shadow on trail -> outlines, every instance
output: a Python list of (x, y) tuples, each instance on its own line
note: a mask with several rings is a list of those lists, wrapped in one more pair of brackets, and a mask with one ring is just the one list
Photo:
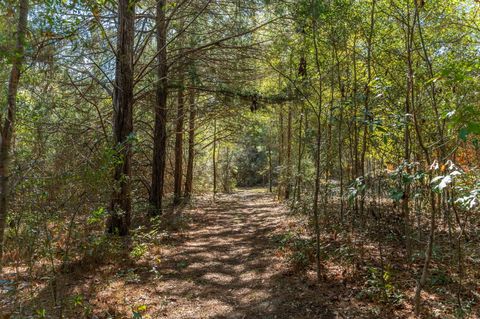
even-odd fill
[[(293, 277), (281, 264), (282, 260), (275, 255), (276, 248), (271, 239), (275, 231), (281, 228), (283, 213), (273, 199), (262, 193), (248, 193), (240, 192), (232, 196), (219, 198), (214, 207), (206, 207), (201, 219), (182, 241), (175, 244), (177, 248), (160, 267), (159, 271), (163, 274), (158, 292), (167, 295), (175, 301), (172, 305), (167, 306), (163, 313), (168, 318), (325, 318), (336, 318), (335, 311), (329, 308), (328, 301), (315, 287), (313, 283)], [(185, 300), (186, 296), (196, 305), (197, 312), (188, 312), (189, 303)], [(336, 283), (324, 283), (333, 287)]]
[[(272, 196), (247, 190), (231, 195), (220, 195), (216, 203), (202, 201), (195, 210), (189, 213), (193, 221), (187, 230), (174, 233), (166, 245), (152, 247), (149, 257), (136, 261), (128, 257), (115, 261), (104, 261), (99, 264), (72, 268), (71, 272), (59, 276), (54, 283), (64, 301), (75, 295), (83, 295), (85, 304), (91, 304), (95, 318), (132, 318), (133, 310), (140, 305), (147, 306), (143, 317), (181, 319), (222, 319), (259, 318), (263, 319), (310, 318), (342, 318), (335, 309), (340, 291), (345, 289), (340, 282), (326, 280), (319, 284), (308, 278), (295, 275), (286, 267), (283, 258), (278, 255), (272, 237), (285, 227), (285, 213)], [(47, 286), (29, 302), (29, 308), (45, 305), (47, 300), (51, 298), (52, 286)], [(93, 318), (75, 309), (70, 311), (66, 310), (63, 318)], [(130, 272), (134, 280), (118, 273)]]

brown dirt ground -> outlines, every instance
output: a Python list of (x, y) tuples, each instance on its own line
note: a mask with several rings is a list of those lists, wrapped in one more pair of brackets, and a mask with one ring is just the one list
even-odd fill
[(262, 192), (246, 190), (227, 196), (220, 196), (216, 203), (206, 202), (200, 203), (194, 213), (192, 224), (182, 236), (173, 242), (171, 248), (163, 251), (162, 256), (163, 261), (158, 269), (162, 276), (150, 297), (146, 298), (153, 309), (151, 315), (155, 318), (261, 318), (336, 318), (335, 313), (325, 304), (329, 299), (309, 287), (309, 283), (294, 277), (282, 257), (276, 253), (277, 248), (271, 239), (272, 235), (288, 227), (284, 209), (271, 196)]
[[(146, 253), (135, 259), (131, 255), (123, 259), (101, 263), (92, 267), (74, 267), (72, 271), (58, 276), (54, 282), (58, 291), (56, 299), (65, 306), (61, 309), (52, 306), (52, 288), (47, 277), (29, 283), (30, 297), (17, 297), (17, 302), (23, 309), (14, 312), (31, 313), (39, 309), (46, 309), (46, 317), (59, 318), (61, 310), (63, 318), (164, 318), (177, 319), (209, 318), (214, 319), (241, 318), (385, 318), (384, 308), (381, 315), (365, 303), (359, 303), (355, 297), (356, 293), (343, 278), (345, 271), (334, 264), (325, 263), (324, 277), (318, 285), (312, 269), (298, 273), (294, 272), (272, 238), (276, 234), (284, 233), (296, 223), (286, 214), (287, 210), (270, 195), (263, 190), (242, 190), (230, 195), (220, 195), (214, 204), (209, 198), (197, 199), (194, 205), (178, 215), (187, 225), (161, 239), (148, 244)], [(0, 301), (0, 314), (3, 306)], [(75, 306), (74, 295), (78, 301)], [(3, 307), (11, 312), (7, 305)]]

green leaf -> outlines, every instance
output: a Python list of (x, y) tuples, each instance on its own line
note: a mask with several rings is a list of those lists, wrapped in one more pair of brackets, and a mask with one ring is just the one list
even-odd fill
[(472, 123), (468, 123), (466, 127), (461, 128), (459, 132), (459, 137), (464, 141), (466, 141), (468, 137), (468, 135), (472, 134), (476, 135), (480, 135), (480, 123), (476, 123), (470, 122)]
[(396, 201), (400, 201), (403, 197), (404, 196), (404, 192), (402, 190), (398, 189), (392, 189), (390, 192), (390, 198)]
[(107, 211), (102, 207), (99, 208), (91, 212), (90, 216), (88, 217), (87, 222), (89, 224), (93, 224), (103, 222), (104, 219), (107, 214)]
[(402, 183), (405, 184), (410, 184), (414, 179), (415, 178), (411, 175), (405, 173), (403, 174), (402, 175)]

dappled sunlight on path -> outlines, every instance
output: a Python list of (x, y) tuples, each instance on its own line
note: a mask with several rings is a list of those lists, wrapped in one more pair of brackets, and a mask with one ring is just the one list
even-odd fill
[[(154, 232), (147, 241), (141, 240), (135, 244), (146, 248), (144, 253), (136, 257), (129, 250), (123, 251), (114, 258), (100, 258), (98, 262), (80, 260), (55, 277), (46, 280), (40, 279), (31, 284), (34, 288), (28, 297), (22, 297), (22, 313), (31, 314), (42, 308), (52, 318), (62, 317), (67, 318), (95, 318), (100, 319), (117, 318), (226, 319), (259, 318), (263, 319), (312, 318), (340, 318), (332, 301), (338, 295), (341, 284), (336, 280), (330, 281), (326, 279), (318, 286), (315, 281), (312, 270), (298, 274), (292, 271), (273, 238), (288, 231), (289, 218), (284, 207), (263, 190), (241, 190), (233, 194), (219, 195), (216, 202), (203, 198), (198, 198), (193, 206), (173, 216), (183, 223), (176, 231)], [(56, 292), (57, 307), (52, 297), (53, 286)], [(74, 300), (82, 301), (75, 304)]]
[(163, 306), (162, 315), (169, 318), (335, 318), (331, 311), (320, 304), (311, 304), (319, 298), (310, 299), (300, 282), (295, 285), (285, 272), (285, 268), (280, 257), (275, 256), (275, 247), (271, 239), (275, 231), (281, 228), (284, 221), (284, 212), (271, 196), (261, 192), (243, 190), (228, 196), (221, 196), (216, 203), (199, 209), (199, 219), (182, 239), (183, 243), (176, 243), (159, 270), (164, 274), (161, 284), (157, 287), (156, 292), (172, 302)]

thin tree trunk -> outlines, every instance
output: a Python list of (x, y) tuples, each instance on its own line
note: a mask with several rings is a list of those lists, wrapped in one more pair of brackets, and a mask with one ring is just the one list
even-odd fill
[[(427, 247), (425, 253), (425, 258), (423, 267), (421, 275), (417, 283), (415, 292), (414, 303), (415, 313), (417, 316), (420, 312), (421, 292), (426, 282), (428, 271), (432, 256), (433, 250), (435, 227), (436, 229), (436, 218), (437, 208), (435, 194), (432, 189), (430, 192), (430, 203), (431, 207), (430, 222), (430, 227)], [(420, 147), (424, 154), (427, 164), (431, 165), (432, 161), (428, 149), (424, 143), (421, 133), (419, 124), (417, 118), (416, 110), (413, 108), (413, 122), (417, 138), (418, 143)], [(432, 176), (430, 173), (428, 185), (430, 185), (432, 180)]]
[(21, 69), (24, 58), (25, 36), (26, 36), (29, 5), (29, 0), (20, 0), (19, 7), (19, 11), (17, 31), (16, 45), (12, 60), (12, 66), (8, 85), (6, 117), (1, 128), (0, 153), (0, 274), (2, 271), (4, 245), (4, 236), (8, 211), (9, 184), (8, 181), (10, 153), (12, 137), (15, 123), (17, 94), (20, 77)]
[(313, 41), (315, 52), (315, 58), (316, 66), (319, 77), (319, 96), (318, 109), (316, 113), (317, 121), (316, 147), (315, 168), (315, 177), (314, 196), (313, 209), (315, 230), (316, 244), (316, 259), (317, 281), (320, 282), (321, 278), (320, 251), (320, 229), (319, 220), (320, 216), (318, 204), (320, 191), (320, 171), (321, 151), (322, 133), (321, 126), (322, 104), (322, 93), (323, 89), (322, 84), (322, 78), (319, 57), (319, 53), (317, 41), (316, 37), (317, 25), (315, 20), (314, 25)]
[[(359, 149), (359, 136), (358, 113), (358, 104), (357, 100), (358, 90), (357, 64), (356, 52), (357, 37), (354, 33), (353, 48), (352, 56), (353, 70), (353, 84), (352, 93), (353, 97), (354, 117), (353, 125), (354, 139), (354, 174), (355, 178), (358, 178), (360, 174)], [(354, 203), (354, 210), (355, 214), (352, 214), (351, 225), (353, 231), (353, 229), (355, 220), (354, 216), (358, 214), (359, 210), (359, 205), (358, 196), (355, 196)]]
[(430, 193), (431, 208), (430, 223), (430, 228), (424, 263), (421, 274), (416, 286), (414, 300), (414, 311), (417, 316), (420, 314), (421, 306), (421, 292), (425, 285), (427, 279), (429, 266), (431, 261), (433, 250), (434, 236), (436, 224), (435, 222), (436, 218), (436, 201), (435, 194), (432, 190)]
[[(430, 217), (430, 228), (424, 263), (421, 275), (417, 283), (414, 300), (414, 310), (417, 317), (420, 313), (421, 309), (421, 292), (425, 285), (427, 279), (429, 266), (431, 262), (435, 237), (436, 219), (437, 211), (436, 194), (430, 189), (431, 214)], [(441, 143), (440, 154), (442, 160), (444, 159), (443, 130), (440, 122), (439, 121), (440, 118), (437, 106), (436, 91), (434, 81), (429, 81), (432, 82), (430, 86), (432, 98), (433, 108), (435, 113), (437, 133)], [(424, 53), (430, 75), (433, 79), (433, 69), (426, 50), (422, 32), (418, 5), (416, 1), (414, 1), (415, 9), (414, 22), (417, 21), (418, 30), (422, 49)], [(418, 124), (416, 111), (414, 108), (413, 113), (414, 125), (419, 145), (422, 150), (429, 165), (431, 164), (430, 155), (428, 149), (424, 143), (421, 134), (419, 124)], [(429, 176), (429, 183), (431, 185), (432, 175)]]
[(272, 193), (273, 183), (272, 179), (273, 177), (273, 172), (272, 153), (272, 145), (271, 136), (272, 135), (268, 134), (268, 146), (267, 144), (268, 150), (268, 157), (269, 173), (268, 171), (269, 177), (269, 192)]
[(320, 281), (321, 277), (320, 254), (320, 239), (319, 212), (318, 203), (319, 199), (320, 187), (320, 160), (321, 150), (320, 152), (321, 144), (321, 122), (320, 113), (317, 116), (317, 127), (316, 148), (315, 171), (315, 180), (314, 197), (313, 206), (314, 220), (316, 239), (316, 263), (317, 277), (317, 281)]
[[(432, 101), (432, 107), (435, 114), (435, 121), (437, 133), (439, 140), (440, 157), (442, 161), (445, 160), (445, 142), (444, 133), (445, 119), (442, 124), (438, 105), (437, 96), (436, 81), (429, 81), (428, 85)], [(417, 1), (415, 3), (415, 12), (414, 19), (417, 23), (417, 27), (421, 46), (424, 56), (424, 59), (426, 63), (429, 74), (430, 79), (433, 79), (435, 75), (433, 68), (433, 64), (429, 56), (425, 42), (422, 29), (422, 23), (421, 23), (419, 10)]]
[[(326, 157), (326, 162), (331, 164), (332, 158), (332, 126), (334, 103), (334, 93), (335, 85), (334, 70), (333, 66), (335, 61), (334, 60), (334, 46), (333, 44), (331, 55), (331, 62), (332, 66), (330, 76), (330, 97), (328, 114), (327, 119), (327, 134)], [(332, 169), (331, 165), (325, 165), (325, 174), (324, 205), (324, 212), (327, 212), (328, 208), (328, 200), (330, 196), (329, 192), (330, 184), (331, 169)]]
[(195, 93), (194, 89), (189, 89), (189, 121), (188, 144), (188, 151), (187, 168), (185, 184), (184, 195), (187, 199), (191, 197), (193, 189), (193, 173), (195, 153), (195, 148), (194, 150), (195, 142), (195, 122), (196, 112), (195, 97)]
[(216, 200), (217, 186), (217, 171), (216, 154), (217, 142), (216, 138), (217, 130), (217, 123), (215, 118), (214, 123), (213, 143), (213, 144), (212, 165), (213, 163), (213, 198), (214, 202)]
[(340, 88), (341, 98), (339, 107), (340, 115), (339, 113), (338, 136), (338, 154), (339, 174), (340, 182), (339, 189), (340, 211), (340, 218), (342, 225), (344, 222), (344, 204), (343, 200), (344, 186), (343, 158), (343, 133), (342, 135), (343, 124), (344, 110), (343, 112), (344, 102), (346, 97), (344, 84), (342, 80), (341, 67), (337, 49), (334, 47), (335, 56), (337, 65), (337, 75), (339, 90)]
[(284, 166), (283, 168), (284, 162), (284, 147), (285, 143), (284, 134), (284, 124), (283, 109), (283, 105), (280, 105), (279, 120), (279, 131), (280, 141), (279, 154), (278, 161), (280, 169), (279, 182), (278, 181), (277, 194), (279, 201), (282, 197), (284, 185)]
[(304, 108), (304, 104), (302, 103), (299, 117), (298, 140), (298, 148), (297, 165), (297, 169), (295, 182), (294, 195), (294, 201), (300, 202), (301, 198), (302, 188), (302, 164), (304, 145), (304, 141), (302, 133), (303, 133), (303, 120), (305, 117), (305, 123), (307, 122), (306, 117), (304, 113), (305, 112)]
[(182, 190), (183, 164), (183, 146), (184, 112), (184, 96), (183, 79), (181, 79), (178, 94), (177, 115), (176, 124), (175, 147), (175, 153), (174, 176), (174, 206), (180, 203), (182, 194)]
[[(373, 0), (372, 3), (370, 19), (370, 29), (369, 34), (367, 40), (367, 82), (365, 86), (364, 117), (362, 145), (361, 160), (361, 172), (364, 179), (364, 183), (367, 183), (367, 180), (365, 168), (365, 160), (366, 154), (368, 147), (367, 143), (368, 139), (368, 123), (372, 120), (370, 112), (370, 99), (372, 75), (372, 63), (373, 39), (375, 23), (375, 12), (376, 0)], [(366, 186), (362, 192), (360, 203), (360, 213), (362, 220), (362, 225), (365, 221), (364, 211), (365, 201), (365, 194)]]
[(224, 192), (228, 194), (231, 193), (230, 182), (230, 149), (227, 145), (225, 153), (225, 165), (223, 171), (223, 186)]
[(113, 98), (114, 106), (114, 119), (113, 128), (115, 148), (120, 161), (117, 161), (114, 170), (115, 189), (113, 192), (110, 207), (110, 214), (107, 223), (107, 233), (117, 233), (122, 236), (128, 235), (130, 225), (131, 213), (131, 169), (132, 147), (133, 119), (133, 90), (134, 86), (133, 69), (135, 22), (135, 6), (128, 0), (119, 0), (118, 5), (118, 26), (115, 85)]
[(286, 176), (285, 195), (284, 199), (289, 199), (290, 197), (291, 185), (291, 152), (292, 130), (292, 112), (290, 104), (289, 103), (288, 110), (287, 131), (287, 151)]
[(158, 215), (162, 212), (164, 180), (166, 159), (166, 150), (167, 134), (166, 130), (167, 118), (167, 96), (168, 92), (167, 79), (167, 58), (166, 37), (167, 29), (165, 13), (166, 0), (158, 0), (156, 10), (156, 32), (158, 57), (157, 66), (157, 76), (158, 84), (156, 90), (155, 121), (154, 132), (153, 137), (154, 139), (152, 171), (152, 181), (150, 199), (150, 215)]
[[(405, 119), (404, 142), (404, 165), (406, 165), (406, 171), (409, 176), (410, 174), (410, 169), (409, 165), (410, 159), (410, 136), (409, 129), (410, 113), (414, 106), (414, 83), (413, 56), (412, 58), (413, 42), (414, 24), (410, 25), (410, 8), (408, 8), (408, 13), (407, 18), (408, 22), (406, 35), (407, 67), (408, 68), (407, 75), (406, 95), (405, 106)], [(409, 204), (410, 198), (410, 184), (406, 183), (404, 186), (404, 191), (402, 203), (402, 208), (404, 220), (405, 245), (406, 249), (407, 260), (410, 260), (411, 255), (410, 212)], [(416, 15), (416, 9), (414, 14)]]

